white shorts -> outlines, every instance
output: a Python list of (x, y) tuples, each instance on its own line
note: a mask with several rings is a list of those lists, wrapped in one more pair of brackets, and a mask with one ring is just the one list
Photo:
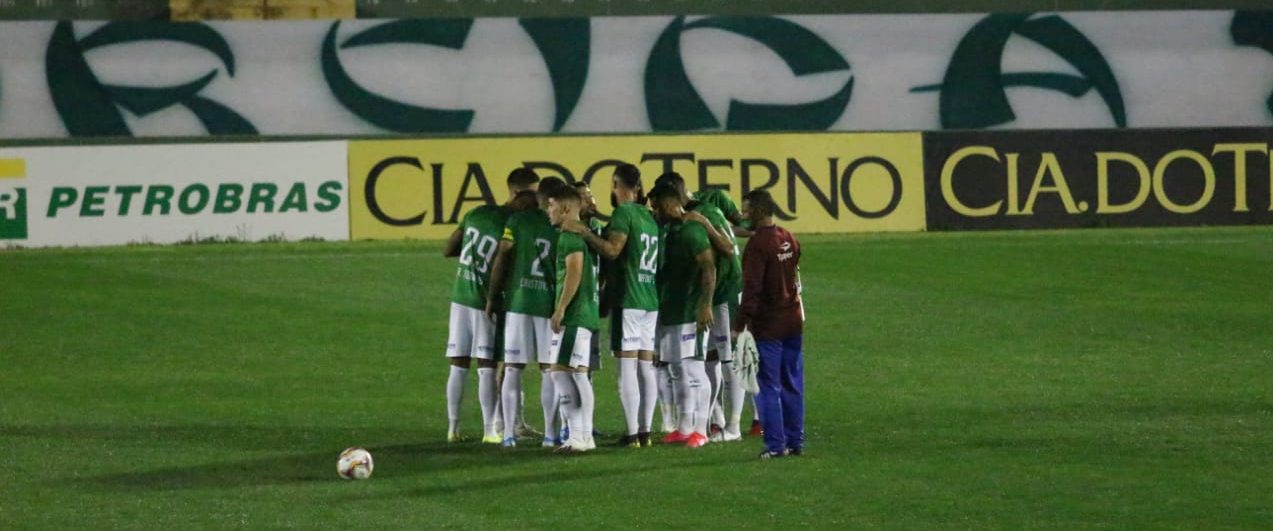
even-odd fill
[(714, 323), (710, 331), (710, 340), (708, 344), (708, 351), (717, 351), (719, 361), (726, 362), (733, 361), (731, 334), (730, 304), (726, 303), (713, 307), (713, 319)]
[(686, 358), (705, 359), (706, 355), (706, 339), (705, 334), (698, 334), (696, 322), (676, 325), (662, 325), (658, 327), (658, 333), (657, 348), (660, 361), (668, 363), (676, 363)]
[(483, 311), (454, 303), (452, 303), (450, 312), (449, 335), (447, 349), (447, 357), (451, 358), (460, 357), (473, 357), (486, 360), (495, 360), (494, 337), (494, 328)]
[(635, 309), (624, 309), (620, 312), (615, 312), (611, 317), (611, 350), (615, 352), (650, 351), (655, 350), (655, 337), (658, 324), (658, 312)]
[(553, 358), (551, 350), (552, 332), (549, 318), (509, 312), (505, 315), (504, 362), (519, 364), (538, 363), (549, 364), (553, 362)]
[(574, 368), (588, 368), (591, 356), (591, 342), (592, 332), (588, 329), (577, 327), (564, 327), (562, 333), (554, 333), (552, 337), (551, 348), (553, 363)]

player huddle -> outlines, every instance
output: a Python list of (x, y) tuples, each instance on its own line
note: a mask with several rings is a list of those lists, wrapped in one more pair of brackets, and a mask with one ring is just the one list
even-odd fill
[(444, 253), (459, 260), (453, 293), (447, 354), (452, 366), (447, 386), (449, 441), (461, 440), (459, 422), (464, 383), (474, 357), (478, 363), (478, 391), (486, 443), (515, 446), (518, 437), (539, 435), (525, 423), (522, 384), (526, 367), (536, 363), (542, 378), (540, 401), (544, 416), (543, 446), (571, 453), (595, 449), (593, 421), (596, 400), (589, 371), (599, 368), (598, 337), (601, 317), (610, 318), (610, 348), (618, 362), (618, 384), (626, 429), (619, 446), (650, 446), (655, 407), (662, 404), (663, 441), (698, 448), (710, 441), (741, 440), (740, 419), (746, 395), (739, 371), (734, 370), (733, 333), (742, 287), (741, 256), (733, 234), (742, 217), (733, 201), (716, 189), (688, 195), (683, 177), (673, 172), (659, 176), (647, 197), (637, 167), (624, 163), (613, 174), (613, 215), (603, 224), (587, 185), (550, 177), (541, 180), (531, 169), (517, 168), (507, 178), (510, 199), (503, 206), (485, 205), (469, 211), (449, 240)]

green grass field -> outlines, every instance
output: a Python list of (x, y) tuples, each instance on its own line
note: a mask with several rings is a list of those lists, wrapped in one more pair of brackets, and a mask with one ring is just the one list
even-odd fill
[[(554, 456), (533, 445), (514, 450), (445, 443), (444, 346), (452, 262), (441, 258), (437, 243), (331, 243), (0, 251), (0, 442), (5, 450), (0, 493), (0, 528), (537, 528), (658, 527), (871, 528), (1267, 528), (1273, 519), (1273, 229), (1238, 228), (806, 237), (803, 264), (809, 320), (806, 341), (808, 456), (761, 463), (758, 439), (703, 448), (604, 449), (579, 457)], [(339, 450), (364, 445), (377, 458), (375, 478), (342, 482), (333, 471)], [(599, 429), (614, 434), (622, 424), (612, 363), (597, 378)], [(464, 409), (469, 433), (481, 430), (473, 381)], [(537, 397), (538, 377), (530, 377), (527, 396)], [(539, 419), (538, 401), (531, 399), (527, 416)]]

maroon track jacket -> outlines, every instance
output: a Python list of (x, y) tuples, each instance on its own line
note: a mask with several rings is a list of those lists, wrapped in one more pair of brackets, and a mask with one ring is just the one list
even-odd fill
[(791, 233), (778, 226), (756, 228), (746, 246), (743, 257), (743, 289), (740, 310), (740, 324), (749, 328), (756, 340), (779, 340), (801, 335), (803, 327), (803, 311), (800, 299), (797, 274), (801, 252), (799, 243)]

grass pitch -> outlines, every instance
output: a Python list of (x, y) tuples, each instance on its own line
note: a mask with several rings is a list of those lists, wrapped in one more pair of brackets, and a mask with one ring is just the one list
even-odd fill
[[(1269, 527), (1273, 520), (1273, 230), (1265, 228), (806, 237), (803, 264), (809, 322), (806, 337), (808, 456), (760, 463), (757, 439), (703, 448), (606, 449), (574, 458), (550, 455), (533, 444), (514, 450), (444, 443), (445, 328), (453, 262), (441, 258), (435, 243), (312, 243), (0, 252), (0, 442), (5, 450), (0, 495), (0, 528), (585, 528), (641, 527), (888, 528)], [(612, 360), (597, 378), (597, 428), (614, 435), (622, 426)], [(339, 481), (333, 468), (340, 449), (363, 445), (376, 455), (376, 474), (366, 482)], [(465, 408), (467, 432), (479, 433), (479, 413), (472, 378)], [(526, 395), (537, 397), (538, 376), (530, 376)], [(539, 419), (538, 401), (531, 399), (527, 416)]]

